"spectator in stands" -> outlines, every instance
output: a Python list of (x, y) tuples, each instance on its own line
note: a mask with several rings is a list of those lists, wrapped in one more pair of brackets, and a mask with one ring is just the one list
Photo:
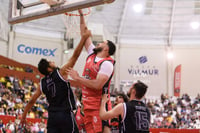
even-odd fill
[(44, 120), (43, 118), (39, 124), (39, 132), (37, 133), (46, 133), (46, 125)]
[(4, 109), (2, 108), (0, 108), (0, 115), (5, 115)]
[(7, 133), (11, 132), (9, 133), (15, 133), (15, 126), (14, 121), (13, 123), (10, 119), (9, 121), (6, 125), (7, 131), (6, 129), (6, 133), (9, 132)]
[(1, 87), (2, 87), (6, 85), (6, 81), (5, 77), (1, 77), (0, 80), (0, 81), (2, 85)]
[(33, 69), (29, 66), (26, 66), (24, 69), (25, 72), (33, 73)]
[(49, 103), (48, 111), (48, 115), (47, 132), (55, 133), (60, 132), (58, 133), (75, 132), (73, 131), (78, 132), (78, 129), (74, 120), (73, 112), (72, 111), (77, 108), (76, 107), (74, 97), (68, 79), (68, 75), (66, 71), (67, 68), (72, 67), (73, 67), (80, 54), (86, 40), (90, 35), (91, 33), (86, 29), (83, 36), (82, 35), (81, 40), (79, 44), (74, 51), (73, 55), (72, 56), (66, 64), (61, 68), (60, 69), (55, 66), (54, 62), (48, 61), (45, 59), (41, 59), (38, 65), (38, 70), (45, 76), (41, 81), (41, 88), (38, 88), (25, 108), (21, 121), (22, 124), (25, 124), (26, 115), (31, 108), (33, 106), (37, 99), (42, 93), (43, 92), (46, 96)]
[(8, 68), (8, 69), (12, 70), (16, 69), (14, 67), (9, 65)]
[(0, 133), (4, 133), (5, 131), (5, 125), (3, 123), (2, 119), (0, 119)]
[(3, 85), (0, 81), (0, 91), (1, 93), (3, 88), (4, 89)]

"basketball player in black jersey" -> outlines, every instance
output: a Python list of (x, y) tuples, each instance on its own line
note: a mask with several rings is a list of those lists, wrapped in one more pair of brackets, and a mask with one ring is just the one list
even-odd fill
[(26, 106), (24, 110), (24, 112), (21, 119), (21, 125), (24, 125), (26, 121), (26, 115), (31, 108), (34, 104), (39, 96), (43, 93), (46, 95), (47, 100), (49, 104), (48, 109), (47, 133), (77, 133), (79, 132), (76, 124), (75, 119), (73, 112), (76, 108), (75, 99), (68, 80), (68, 76), (66, 72), (66, 68), (67, 69), (74, 66), (81, 52), (85, 42), (87, 38), (92, 34), (87, 29), (84, 31), (84, 35), (81, 38), (81, 40), (79, 44), (74, 51), (73, 55), (72, 56), (64, 66), (59, 69), (54, 63), (55, 62), (48, 61), (45, 59), (41, 59), (38, 65), (38, 70), (39, 70), (41, 74), (45, 75), (45, 77), (41, 79), (40, 86), (40, 88), (38, 88), (33, 96)]
[(137, 83), (133, 84), (128, 93), (128, 96), (130, 96), (130, 101), (125, 103), (121, 103), (115, 106), (112, 110), (106, 112), (105, 105), (108, 100), (107, 96), (105, 93), (102, 97), (102, 100), (100, 110), (100, 118), (103, 120), (105, 120), (120, 116), (121, 116), (122, 119), (120, 123), (120, 133), (149, 133), (150, 115), (149, 109), (146, 106), (141, 100), (145, 94), (147, 90), (148, 86), (143, 83), (139, 81)]

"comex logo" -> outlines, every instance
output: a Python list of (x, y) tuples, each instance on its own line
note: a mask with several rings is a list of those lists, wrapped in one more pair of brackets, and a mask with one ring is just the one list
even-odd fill
[(55, 52), (57, 49), (58, 48), (52, 49), (46, 49), (31, 47), (27, 46), (23, 44), (19, 44), (17, 48), (18, 52), (22, 53), (31, 54), (41, 55), (48, 56), (55, 56)]
[(139, 60), (140, 64), (143, 64), (147, 62), (148, 61), (146, 56), (143, 56), (139, 57)]

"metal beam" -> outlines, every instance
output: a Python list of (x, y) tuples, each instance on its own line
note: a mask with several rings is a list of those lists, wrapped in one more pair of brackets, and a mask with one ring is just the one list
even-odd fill
[[(60, 5), (51, 7), (48, 9), (43, 11), (35, 12), (37, 13), (32, 13), (25, 15), (14, 17), (11, 16), (13, 15), (9, 13), (8, 22), (11, 24), (13, 24), (25, 22), (37, 19), (46, 17), (60, 14), (76, 10), (86, 8), (103, 4), (110, 3), (114, 2), (116, 0), (83, 0), (85, 1), (81, 0), (83, 1), (76, 2), (69, 4)], [(12, 0), (11, 4), (13, 2)], [(12, 5), (13, 4), (9, 5), (12, 6)]]
[(22, 6), (25, 8), (26, 8), (39, 5), (44, 4), (43, 2), (39, 1), (37, 2), (32, 3), (24, 5)]
[(121, 17), (119, 29), (117, 35), (117, 43), (119, 43), (119, 41), (122, 29), (124, 25), (125, 20), (125, 16), (126, 16), (129, 5), (128, 2), (129, 4), (129, 0), (126, 0), (126, 1)]
[(172, 40), (173, 28), (174, 24), (173, 26), (174, 20), (175, 11), (176, 5), (176, 0), (173, 0), (173, 4), (171, 16), (170, 21), (169, 33), (168, 38), (168, 44), (167, 44), (170, 48)]

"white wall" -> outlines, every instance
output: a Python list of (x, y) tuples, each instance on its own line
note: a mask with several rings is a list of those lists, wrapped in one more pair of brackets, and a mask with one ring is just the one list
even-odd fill
[[(177, 46), (173, 47), (174, 58), (170, 60), (167, 59), (167, 49), (163, 46), (159, 46), (137, 45), (131, 44), (133, 45), (120, 45), (119, 52), (116, 54), (119, 54), (118, 60), (119, 62), (117, 66), (116, 71), (118, 74), (118, 81), (117, 85), (121, 83), (122, 87), (125, 92), (130, 88), (130, 85), (138, 80), (144, 81), (149, 87), (147, 94), (148, 97), (155, 96), (159, 96), (163, 93), (167, 93), (171, 96), (173, 94), (174, 70), (180, 63), (182, 67), (181, 74), (181, 95), (187, 92), (190, 96), (195, 97), (200, 91), (199, 85), (200, 77), (199, 79), (200, 71), (199, 72), (200, 64), (200, 46)], [(139, 76), (134, 73), (130, 73), (131, 70), (147, 70), (149, 69), (155, 69), (159, 71), (159, 75), (148, 75), (144, 76), (140, 75)], [(139, 57), (146, 56), (148, 62), (142, 63), (139, 62)]]
[(7, 57), (7, 52), (8, 46), (6, 41), (1, 41), (0, 39), (0, 55), (2, 55)]
[(180, 64), (181, 64), (182, 68), (181, 73), (181, 94), (186, 93), (187, 93), (192, 96), (197, 96), (198, 92), (200, 95), (200, 88), (199, 84), (200, 80), (199, 74), (200, 76), (200, 70), (199, 72), (200, 66), (200, 46), (189, 46), (189, 45), (184, 47), (179, 46), (173, 48), (174, 54), (174, 60), (173, 64), (174, 68)]
[(3, 9), (0, 9), (0, 40), (7, 41), (8, 41), (8, 39), (9, 25), (8, 24), (6, 15), (1, 11)]
[(4, 11), (3, 13), (4, 10), (2, 9), (6, 7), (4, 7), (0, 6), (1, 7), (0, 10), (0, 55), (7, 56), (7, 52), (8, 46), (7, 44), (8, 40), (8, 36), (9, 28), (7, 20), (7, 13), (6, 15)]
[[(78, 72), (81, 77), (84, 68), (85, 62), (86, 64), (87, 53), (85, 49), (84, 47), (84, 49), (81, 53), (81, 54), (78, 59), (74, 67), (74, 69), (78, 71)], [(72, 55), (74, 50), (75, 49), (73, 49), (69, 50), (69, 53), (65, 55), (67, 56), (64, 58), (64, 60), (65, 64)]]
[[(140, 46), (134, 45), (136, 46), (130, 45), (121, 45), (120, 48), (120, 58), (119, 69), (117, 72), (121, 73), (119, 74), (120, 82), (123, 83), (127, 83), (127, 86), (124, 86), (123, 91), (127, 91), (130, 87), (131, 81), (137, 82), (135, 81), (140, 80), (146, 83), (149, 87), (147, 94), (149, 96), (159, 96), (163, 93), (167, 93), (167, 87), (166, 89), (167, 84), (166, 79), (167, 74), (166, 71), (167, 68), (166, 59), (165, 47), (153, 46)], [(144, 75), (136, 74), (139, 69), (140, 73), (142, 70), (149, 71), (149, 70), (154, 73)], [(143, 62), (139, 62), (139, 58), (143, 58)]]
[[(63, 47), (63, 42), (61, 39), (53, 38), (42, 37), (31, 35), (27, 35), (20, 33), (15, 33), (13, 41), (13, 44), (9, 44), (9, 45), (13, 45), (9, 52), (10, 53), (12, 53), (9, 58), (12, 58), (20, 62), (27, 63), (37, 66), (38, 63), (41, 58), (45, 58), (49, 60), (53, 61), (59, 66), (60, 66), (62, 61)], [(33, 50), (35, 48), (44, 50), (43, 51), (41, 54), (38, 50), (38, 54), (35, 50), (33, 53)], [(30, 51), (31, 49), (31, 53)]]

